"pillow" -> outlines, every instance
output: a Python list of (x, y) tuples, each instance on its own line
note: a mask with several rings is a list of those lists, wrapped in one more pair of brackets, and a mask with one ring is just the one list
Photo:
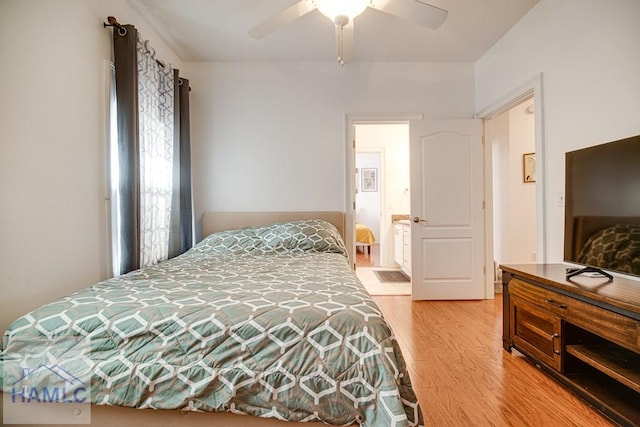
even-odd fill
[(317, 219), (280, 223), (265, 227), (258, 231), (266, 247), (277, 253), (292, 252), (292, 253), (313, 252), (323, 252), (340, 253), (346, 256), (347, 252), (346, 247), (337, 229), (331, 224), (323, 220)]
[(636, 224), (617, 224), (594, 233), (587, 241), (581, 250), (577, 260), (579, 263), (597, 267), (607, 268), (619, 271), (640, 275), (640, 225)]
[(263, 241), (257, 234), (258, 227), (247, 227), (239, 229), (224, 231), (211, 234), (193, 247), (189, 252), (194, 252), (220, 254), (231, 254), (252, 253), (264, 247)]
[(255, 254), (324, 252), (339, 253), (347, 256), (346, 247), (338, 231), (332, 224), (319, 219), (278, 223), (263, 227), (249, 227), (215, 233), (208, 236), (190, 250), (192, 252), (219, 254)]

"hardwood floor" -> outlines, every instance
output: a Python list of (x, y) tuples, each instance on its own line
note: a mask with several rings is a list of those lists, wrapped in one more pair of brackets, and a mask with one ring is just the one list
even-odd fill
[(380, 246), (376, 244), (371, 247), (370, 252), (364, 252), (362, 247), (356, 247), (356, 267), (374, 267), (380, 265)]
[(502, 349), (502, 299), (500, 294), (495, 300), (473, 301), (412, 301), (408, 296), (377, 296), (373, 297), (392, 326), (404, 354), (415, 390), (421, 404), (426, 426), (591, 426), (596, 427), (613, 425), (597, 412), (544, 374), (517, 352), (508, 353)]

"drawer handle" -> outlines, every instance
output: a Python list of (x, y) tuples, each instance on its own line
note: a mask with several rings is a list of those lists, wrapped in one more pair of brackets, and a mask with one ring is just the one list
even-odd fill
[(556, 348), (555, 344), (555, 340), (560, 337), (558, 333), (554, 333), (551, 338), (552, 338), (552, 345), (554, 349), (554, 353), (559, 355), (560, 353), (560, 351), (555, 349)]
[(566, 309), (567, 307), (565, 304), (561, 303), (558, 302), (552, 299), (546, 299), (546, 302), (551, 305), (558, 308), (562, 309)]

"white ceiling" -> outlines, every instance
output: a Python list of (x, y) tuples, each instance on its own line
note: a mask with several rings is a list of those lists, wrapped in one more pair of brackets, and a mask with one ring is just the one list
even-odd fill
[[(273, 15), (297, 2), (299, 0), (128, 0), (146, 19), (183, 61), (334, 61), (336, 57), (333, 23), (316, 10), (281, 28), (261, 40), (255, 40), (248, 35), (248, 30)], [(439, 29), (431, 30), (371, 8), (355, 19), (355, 61), (424, 62), (474, 62), (539, 1), (537, 0), (422, 0), (449, 12), (447, 19)]]

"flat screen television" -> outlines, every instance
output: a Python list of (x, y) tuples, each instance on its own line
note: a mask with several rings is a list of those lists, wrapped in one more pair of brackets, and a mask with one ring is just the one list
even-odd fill
[(565, 261), (587, 267), (636, 276), (640, 276), (640, 135), (573, 151), (566, 153), (565, 196), (565, 224), (564, 257)]

